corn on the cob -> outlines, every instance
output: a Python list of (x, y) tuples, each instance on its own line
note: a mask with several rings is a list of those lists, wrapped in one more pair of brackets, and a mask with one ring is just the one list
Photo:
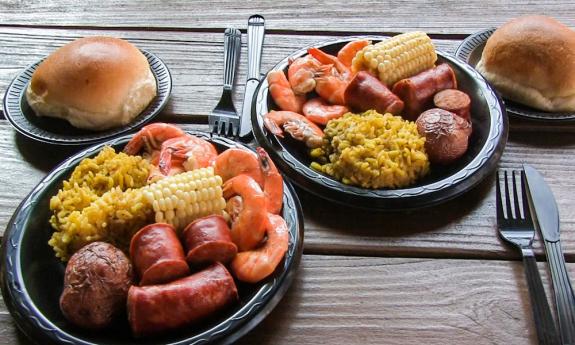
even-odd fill
[(226, 204), (222, 194), (222, 178), (214, 173), (213, 167), (208, 167), (194, 170), (165, 178), (143, 188), (144, 195), (151, 204), (155, 213), (155, 221), (168, 223), (174, 226), (176, 229), (181, 230), (191, 222), (196, 219), (211, 214), (222, 214)]
[(390, 87), (396, 82), (402, 79), (410, 77), (425, 70), (433, 67), (437, 59), (437, 55), (431, 39), (423, 32), (410, 32), (401, 34), (380, 42), (373, 45), (368, 45), (358, 52), (352, 61), (352, 71), (356, 72), (362, 70), (366, 70), (378, 76), (383, 83)]

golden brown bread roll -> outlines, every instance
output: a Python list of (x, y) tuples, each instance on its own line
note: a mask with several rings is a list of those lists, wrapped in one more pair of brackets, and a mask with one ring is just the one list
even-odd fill
[(27, 101), (38, 116), (50, 116), (67, 120), (75, 127), (94, 130), (103, 130), (127, 124), (145, 109), (156, 95), (156, 82), (146, 58), (137, 48), (128, 42), (117, 38), (97, 36), (78, 39), (58, 49), (45, 59), (37, 68), (26, 91)]
[(476, 67), (479, 72), (499, 91), (507, 98), (538, 109), (552, 112), (575, 111), (575, 31), (552, 18), (544, 16), (523, 16), (508, 22), (495, 31), (487, 41), (480, 61)]

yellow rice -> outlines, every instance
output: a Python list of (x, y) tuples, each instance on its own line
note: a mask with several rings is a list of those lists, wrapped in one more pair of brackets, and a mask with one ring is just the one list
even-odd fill
[(117, 245), (125, 250), (132, 233), (147, 222), (151, 214), (151, 208), (140, 194), (131, 189), (139, 188), (145, 185), (150, 168), (149, 162), (140, 157), (117, 153), (110, 147), (105, 147), (96, 157), (83, 160), (74, 170), (70, 178), (64, 182), (62, 188), (50, 201), (50, 208), (53, 212), (50, 222), (55, 231), (49, 241), (49, 245), (53, 247), (57, 257), (67, 260), (71, 254), (87, 243), (98, 240), (103, 240)]
[(358, 186), (365, 188), (401, 188), (412, 184), (429, 172), (429, 162), (424, 148), (425, 138), (419, 135), (415, 123), (390, 114), (381, 115), (373, 109), (361, 114), (346, 113), (343, 117), (329, 121), (325, 129), (324, 145), (311, 151), (311, 156), (315, 161), (310, 165), (313, 169), (331, 176), (346, 184)]

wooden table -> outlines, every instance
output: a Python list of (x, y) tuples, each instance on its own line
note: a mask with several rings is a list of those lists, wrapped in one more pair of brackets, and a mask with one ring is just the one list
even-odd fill
[[(240, 343), (347, 344), (536, 344), (536, 339), (523, 267), (517, 252), (499, 239), (496, 232), (494, 180), (492, 176), (458, 199), (435, 207), (404, 213), (382, 213), (357, 210), (327, 202), (298, 189), (305, 215), (305, 246), (300, 268), (288, 293), (266, 320), (242, 339)], [(246, 26), (249, 15), (259, 13), (266, 17), (266, 33), (262, 66), (264, 72), (286, 55), (308, 44), (329, 38), (360, 34), (393, 34), (416, 29), (428, 32), (440, 50), (451, 54), (465, 36), (479, 30), (498, 25), (521, 14), (548, 14), (575, 28), (575, 7), (570, 0), (527, 2), (485, 0), (420, 2), (412, 0), (370, 2), (333, 0), (324, 3), (302, 0), (285, 3), (270, 0), (254, 2), (173, 0), (160, 2), (148, 0), (98, 1), (0, 1), (0, 89), (3, 94), (8, 84), (21, 69), (75, 38), (90, 35), (111, 35), (124, 38), (160, 56), (171, 69), (174, 80), (173, 97), (159, 120), (186, 124), (193, 129), (206, 129), (206, 117), (220, 96), (222, 80), (223, 32), (225, 27), (240, 28), (244, 34), (235, 98), (236, 107), (240, 108), (246, 69)], [(512, 119), (508, 143), (499, 167), (518, 168), (523, 163), (531, 164), (541, 171), (554, 193), (559, 207), (563, 244), (571, 277), (575, 276), (575, 185), (572, 169), (575, 158), (575, 125), (546, 126)], [(2, 231), (20, 201), (57, 163), (77, 150), (41, 145), (15, 133), (7, 121), (0, 118), (0, 227)], [(0, 344), (26, 344), (31, 343), (16, 327), (4, 305), (0, 309)], [(551, 294), (546, 266), (540, 261), (540, 270), (551, 301)], [(544, 261), (541, 242), (538, 237), (535, 244), (539, 260)]]

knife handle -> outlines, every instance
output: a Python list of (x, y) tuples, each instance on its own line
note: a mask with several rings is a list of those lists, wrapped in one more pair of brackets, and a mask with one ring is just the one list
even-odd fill
[(260, 71), (262, 50), (265, 30), (265, 21), (263, 17), (259, 15), (254, 15), (249, 18), (247, 31), (248, 37), (247, 43), (248, 45), (248, 60), (247, 79), (260, 79)]
[(531, 248), (522, 248), (523, 260), (525, 271), (531, 302), (532, 310), (538, 338), (538, 343), (546, 345), (555, 344), (560, 344), (560, 339), (551, 312), (546, 296), (545, 292), (537, 266), (537, 263)]
[(234, 79), (237, 66), (239, 60), (238, 58), (240, 53), (241, 47), (241, 34), (240, 30), (231, 28), (227, 28), (225, 31), (224, 42), (224, 90), (231, 91), (233, 87)]
[(575, 298), (572, 286), (566, 269), (564, 256), (561, 247), (560, 241), (552, 242), (545, 241), (545, 245), (548, 258), (549, 267), (550, 267), (558, 314), (559, 328), (563, 344), (575, 344)]

